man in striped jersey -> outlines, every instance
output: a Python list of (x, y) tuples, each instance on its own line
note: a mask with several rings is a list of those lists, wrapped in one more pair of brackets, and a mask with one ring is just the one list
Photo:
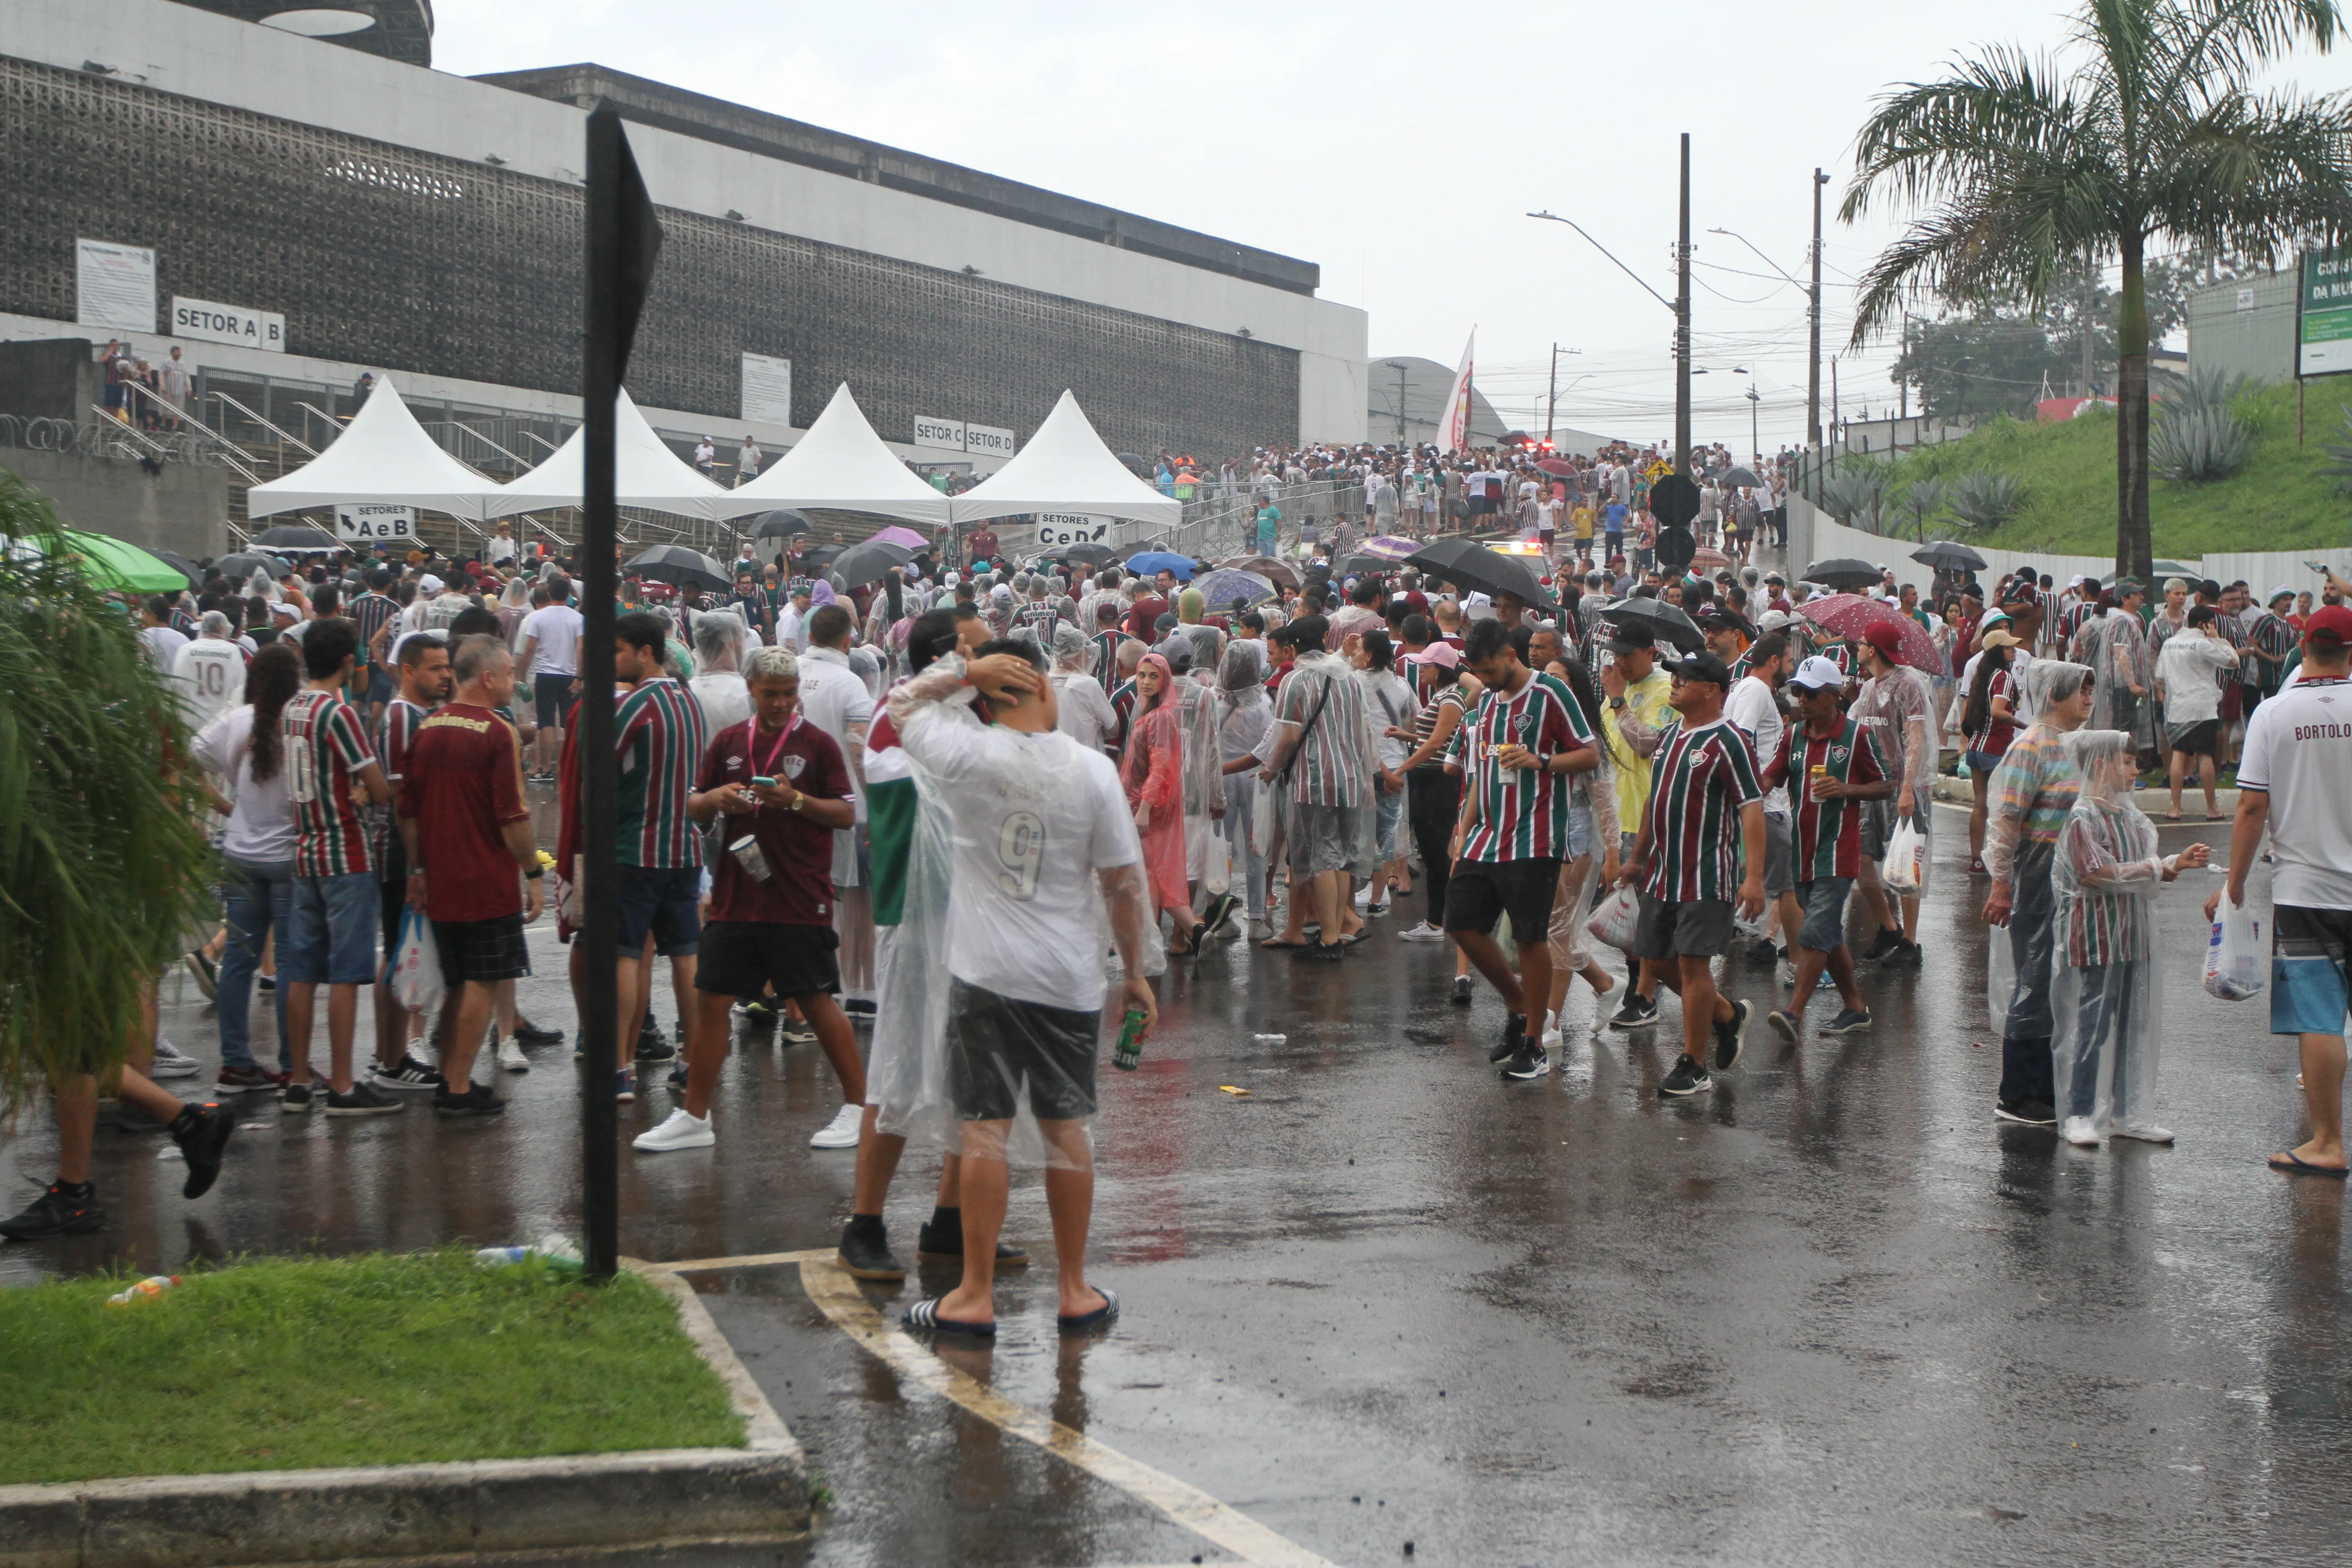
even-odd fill
[(400, 607), (385, 592), (393, 581), (390, 572), (381, 565), (371, 567), (362, 576), (367, 591), (354, 598), (344, 613), (356, 628), (369, 673), (365, 702), (368, 717), (373, 721), (394, 696), (395, 677), (389, 666), (389, 650), (380, 644), (379, 634), (399, 615)]
[[(1540, 1039), (1540, 1017), (1551, 994), (1551, 959), (1545, 936), (1570, 841), (1570, 777), (1598, 765), (1599, 746), (1565, 681), (1530, 670), (1520, 658), (1508, 630), (1496, 619), (1475, 622), (1467, 639), (1466, 663), (1485, 689), (1459, 732), (1466, 782), (1452, 847), (1454, 857), (1444, 910), (1444, 929), (1503, 997), (1508, 1013), (1502, 1040), (1490, 1054), (1507, 1079), (1532, 1080), (1549, 1070)], [(1503, 914), (1509, 915), (1517, 942), (1521, 971), (1514, 976), (1492, 932)], [(1538, 1021), (1536, 1034), (1527, 1028), (1531, 1014)]]
[[(396, 792), (406, 774), (409, 752), (419, 725), (454, 689), (446, 640), (428, 633), (404, 637), (398, 652), (398, 693), (386, 704), (376, 731), (376, 755), (390, 784)], [(408, 1052), (411, 1014), (398, 1001), (390, 984), (379, 984), (375, 995), (375, 1058), (370, 1079), (380, 1089), (430, 1093), (446, 1086), (439, 1071)], [(380, 921), (386, 961), (391, 961), (407, 897), (408, 861), (396, 819), (387, 804), (372, 826), (380, 849)]]
[(280, 1095), (283, 1112), (305, 1113), (313, 1103), (309, 1051), (316, 989), (328, 984), (331, 1079), (326, 1108), (330, 1116), (373, 1115), (399, 1110), (402, 1102), (352, 1077), (358, 988), (377, 979), (376, 944), (380, 895), (361, 808), (393, 798), (359, 712), (342, 695), (356, 665), (357, 636), (351, 623), (339, 618), (310, 623), (302, 644), (306, 687), (287, 703), (280, 719), (289, 797), (294, 807), (297, 832), (293, 885), (288, 925), (278, 944), (278, 981), (288, 987), (287, 1014), (291, 1074)]
[(1792, 1044), (1800, 1037), (1803, 1012), (1826, 966), (1844, 1005), (1822, 1033), (1839, 1036), (1870, 1027), (1871, 1016), (1855, 984), (1853, 959), (1843, 937), (1844, 915), (1849, 894), (1862, 865), (1861, 826), (1866, 802), (1892, 798), (1897, 784), (1883, 764), (1876, 743), (1862, 722), (1839, 710), (1843, 677), (1825, 660), (1809, 658), (1789, 681), (1802, 722), (1790, 728), (1764, 776), (1769, 786), (1788, 786), (1795, 805), (1792, 826), (1796, 901), (1802, 915), (1794, 937), (1796, 980), (1788, 1006), (1767, 1018), (1773, 1030)]
[[(1267, 945), (1297, 950), (1303, 956), (1332, 961), (1341, 958), (1351, 923), (1360, 927), (1350, 904), (1349, 867), (1354, 863), (1360, 811), (1370, 808), (1374, 756), (1362, 689), (1348, 662), (1324, 650), (1328, 624), (1321, 615), (1307, 615), (1287, 627), (1299, 658), (1275, 699), (1275, 712), (1259, 749), (1261, 782), (1286, 788), (1293, 804), (1285, 822), (1293, 892), (1286, 931)], [(1320, 921), (1318, 942), (1306, 943), (1304, 925)]]
[(1736, 905), (1741, 918), (1752, 919), (1763, 910), (1766, 841), (1760, 775), (1745, 735), (1722, 714), (1730, 675), (1717, 656), (1703, 652), (1687, 656), (1670, 669), (1676, 721), (1664, 733), (1654, 757), (1641, 828), (1618, 882), (1638, 886), (1641, 907), (1633, 955), (1660, 966), (1664, 984), (1682, 996), (1685, 1049), (1660, 1088), (1660, 1094), (1678, 1098), (1711, 1089), (1709, 1044), (1715, 1069), (1729, 1069), (1738, 1059), (1752, 1004), (1725, 1000), (1716, 987), (1710, 961), (1728, 950)]
[(615, 678), (635, 687), (618, 704), (614, 721), (619, 765), (616, 873), (618, 923), (615, 959), (619, 1040), (635, 1040), (649, 1002), (650, 976), (643, 953), (650, 933), (657, 953), (669, 958), (679, 1018), (690, 1028), (696, 1016), (695, 978), (699, 936), (700, 842), (687, 807), (707, 741), (701, 707), (685, 687), (665, 672), (667, 628), (658, 616), (636, 611), (616, 621)]

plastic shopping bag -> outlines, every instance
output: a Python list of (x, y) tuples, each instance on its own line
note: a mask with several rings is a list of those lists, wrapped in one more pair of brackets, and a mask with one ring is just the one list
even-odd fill
[(412, 1013), (427, 1013), (438, 1006), (445, 994), (444, 978), (430, 923), (420, 910), (409, 905), (403, 908), (394, 951), (391, 959), (389, 981), (399, 1004)]
[(2219, 910), (2220, 918), (2212, 924), (2205, 960), (2204, 988), (2210, 994), (2223, 1000), (2244, 1000), (2256, 994), (2264, 987), (2266, 961), (2259, 919), (2249, 906), (2231, 904), (2225, 892)]
[(1924, 884), (1928, 847), (1927, 838), (1918, 829), (1912, 818), (1906, 816), (1900, 820), (1890, 837), (1883, 863), (1882, 878), (1886, 887), (1898, 893), (1916, 894)]
[(1630, 952), (1634, 944), (1639, 915), (1639, 895), (1631, 885), (1616, 889), (1597, 907), (1586, 928), (1593, 938), (1610, 946)]

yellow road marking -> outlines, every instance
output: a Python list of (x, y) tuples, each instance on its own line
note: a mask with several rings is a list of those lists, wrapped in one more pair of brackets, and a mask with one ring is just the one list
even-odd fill
[(832, 1263), (830, 1251), (802, 1254), (801, 1279), (807, 1294), (839, 1328), (905, 1379), (958, 1405), (1010, 1435), (1030, 1442), (1153, 1507), (1176, 1522), (1260, 1568), (1336, 1568), (1333, 1564), (1189, 1484), (1137, 1461), (1074, 1429), (1001, 1396), (977, 1380), (946, 1364), (910, 1336), (888, 1327), (845, 1272)]
[(710, 1271), (791, 1264), (802, 1264), (814, 1260), (834, 1258), (836, 1248), (824, 1247), (765, 1254), (728, 1256), (650, 1264), (651, 1268), (670, 1272)]

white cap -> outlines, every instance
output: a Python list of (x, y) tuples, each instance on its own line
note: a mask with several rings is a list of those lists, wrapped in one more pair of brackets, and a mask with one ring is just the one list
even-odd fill
[(444, 584), (441, 579), (436, 576), (426, 574), (421, 578), (419, 584), (419, 592), (427, 595), (438, 594), (443, 590)]
[(1803, 659), (1790, 682), (1814, 690), (1842, 689), (1845, 682), (1845, 676), (1833, 662), (1824, 657), (1813, 656)]

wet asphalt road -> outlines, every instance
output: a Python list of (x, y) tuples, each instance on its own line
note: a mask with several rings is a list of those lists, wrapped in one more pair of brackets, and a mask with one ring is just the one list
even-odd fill
[[(1164, 983), (1163, 1024), (1137, 1075), (1105, 1073), (1093, 1268), (1125, 1298), (1124, 1321), (1107, 1339), (1058, 1343), (1049, 1268), (1003, 1279), (997, 1346), (944, 1353), (1003, 1394), (1196, 1487), (1332, 1563), (2332, 1563), (2352, 1537), (2352, 1378), (2342, 1185), (2273, 1175), (2262, 1157), (2301, 1138), (2292, 1047), (2267, 1037), (2264, 1005), (2212, 1002), (2196, 984), (2205, 874), (2167, 890), (2163, 1115), (2181, 1142), (2084, 1152), (1990, 1118), (1999, 1048), (1984, 1020), (1981, 929), (1965, 917), (1964, 818), (1943, 809), (1919, 973), (1864, 971), (1876, 1031), (1786, 1049), (1758, 1025), (1745, 1064), (1693, 1103), (1655, 1097), (1679, 1034), (1594, 1034), (1589, 993), (1575, 993), (1559, 1076), (1538, 1085), (1500, 1084), (1485, 1060), (1500, 1005), (1448, 1005), (1449, 949), (1393, 942), (1413, 899), (1332, 969), (1228, 945)], [(1233, 1559), (1131, 1496), (904, 1382), (825, 1320), (788, 1266), (698, 1276), (712, 1312), (809, 1452), (835, 1500), (813, 1540), (786, 1548), (633, 1558), (693, 1563), (1155, 1564)], [(497, 1125), (281, 1119), (256, 1104), (215, 1194), (186, 1205), (155, 1141), (101, 1131), (98, 1179), (113, 1223), (103, 1236), (0, 1248), (0, 1284), (123, 1263), (165, 1270), (194, 1257), (521, 1240), (575, 1223), (577, 1075), (564, 1047), (504, 1084), (515, 1109)], [(847, 1208), (852, 1156), (804, 1146), (839, 1100), (817, 1050), (742, 1037), (722, 1080), (717, 1151), (622, 1158), (623, 1249), (666, 1260), (830, 1247)], [(538, 931), (526, 1011), (568, 1024), (560, 948)], [(928, 1210), (936, 1166), (909, 1160), (888, 1213), (903, 1257)], [(211, 1065), (216, 1047), (194, 988), (165, 985), (167, 1033)], [(25, 1199), (50, 1172), (55, 1136), (28, 1118), (4, 1155)], [(1018, 1189), (1007, 1233), (1048, 1256), (1042, 1193)], [(625, 1138), (667, 1113), (657, 1087), (622, 1110)], [(1770, 972), (1735, 964), (1729, 989), (1774, 1005)], [(866, 1293), (894, 1320), (921, 1282)]]

